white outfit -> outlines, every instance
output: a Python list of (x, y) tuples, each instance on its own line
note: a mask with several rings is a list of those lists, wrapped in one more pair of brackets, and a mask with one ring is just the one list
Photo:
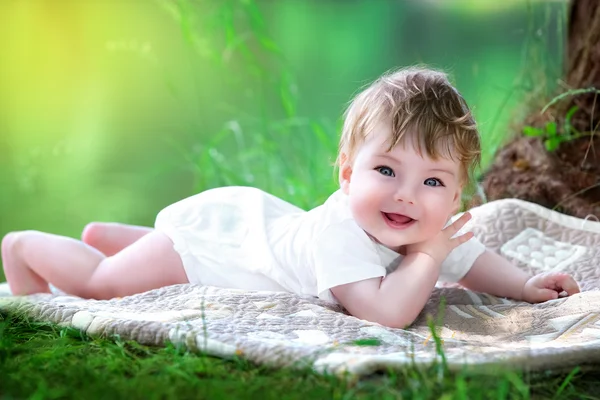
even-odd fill
[[(247, 187), (225, 187), (206, 191), (180, 201), (163, 209), (157, 216), (155, 228), (169, 236), (181, 257), (189, 282), (240, 289), (283, 291), (316, 296), (322, 299), (337, 302), (329, 289), (335, 286), (372, 278), (385, 276), (396, 268), (403, 256), (373, 241), (355, 222), (348, 207), (347, 196), (340, 191), (334, 192), (324, 204), (307, 212), (259, 189)], [(471, 239), (451, 252), (441, 267), (440, 281), (456, 282), (464, 276), (485, 248), (478, 240)]]

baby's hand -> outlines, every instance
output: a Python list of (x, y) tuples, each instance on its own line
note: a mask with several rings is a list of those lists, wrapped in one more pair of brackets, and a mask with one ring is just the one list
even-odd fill
[(417, 253), (423, 253), (428, 255), (441, 265), (451, 251), (473, 237), (473, 232), (468, 232), (453, 238), (452, 238), (468, 221), (471, 217), (470, 213), (466, 212), (453, 223), (445, 228), (432, 238), (428, 240), (404, 246), (406, 254)]
[(527, 302), (532, 303), (537, 303), (559, 298), (560, 293), (564, 291), (569, 296), (580, 292), (579, 284), (569, 275), (565, 273), (551, 272), (536, 275), (530, 278), (525, 284), (522, 291), (522, 299)]

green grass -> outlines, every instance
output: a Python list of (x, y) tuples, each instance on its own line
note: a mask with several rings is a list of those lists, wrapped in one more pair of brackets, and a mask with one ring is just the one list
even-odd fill
[(359, 398), (452, 399), (530, 399), (534, 398), (563, 399), (600, 399), (600, 374), (591, 370), (582, 372), (578, 369), (561, 373), (548, 372), (535, 374), (495, 369), (476, 372), (450, 372), (442, 365), (433, 365), (428, 368), (407, 367), (401, 370), (387, 371), (358, 380), (347, 377), (322, 376), (309, 370), (275, 369), (254, 365), (242, 359), (224, 360), (187, 352), (169, 345), (163, 348), (155, 348), (117, 339), (90, 339), (73, 328), (62, 328), (51, 324), (28, 321), (25, 317), (5, 313), (0, 315), (0, 397), (45, 399), (58, 398), (112, 399), (223, 398), (298, 399), (326, 398), (339, 399)]
[[(252, 364), (242, 359), (224, 360), (187, 352), (172, 346), (153, 348), (115, 338), (88, 338), (76, 330), (28, 320), (23, 316), (0, 314), (0, 397), (5, 398), (212, 398), (261, 398), (295, 399), (318, 398), (511, 399), (549, 398), (565, 399), (600, 398), (600, 374), (580, 368), (558, 372), (530, 373), (497, 369), (451, 372), (441, 364), (422, 369), (414, 367), (385, 372), (358, 380), (350, 378), (317, 375), (309, 370), (272, 369)], [(190, 123), (190, 133), (196, 137), (198, 145), (190, 149), (175, 141), (168, 141), (168, 145), (178, 150), (178, 156), (194, 174), (196, 191), (223, 185), (249, 185), (258, 187), (304, 208), (318, 206), (337, 186), (331, 166), (335, 155), (339, 122), (308, 119), (298, 113), (298, 96), (292, 72), (287, 68), (276, 43), (267, 35), (260, 12), (252, 1), (223, 3), (207, 16), (196, 14), (190, 1), (159, 1), (180, 25), (183, 40), (189, 48), (192, 70), (202, 60), (209, 60), (231, 78), (227, 83), (231, 90), (247, 91), (252, 95), (240, 104), (214, 104), (223, 116), (222, 128), (208, 132), (200, 117)], [(190, 106), (201, 109), (202, 86), (194, 79), (199, 104)], [(232, 61), (226, 64), (220, 56), (226, 48)], [(489, 160), (494, 149), (484, 149)], [(199, 50), (199, 43), (211, 45)]]
[[(457, 399), (596, 399), (600, 393), (600, 373), (592, 368), (583, 369), (578, 367), (560, 372), (547, 371), (532, 373), (497, 367), (489, 367), (458, 371), (450, 371), (445, 364), (442, 341), (432, 332), (441, 361), (427, 367), (410, 365), (402, 368), (384, 370), (366, 377), (336, 376), (315, 373), (309, 369), (273, 368), (263, 365), (255, 365), (243, 358), (221, 359), (191, 352), (168, 343), (163, 347), (149, 347), (133, 341), (123, 341), (119, 337), (91, 338), (74, 329), (32, 320), (25, 315), (5, 311), (0, 314), (0, 398), (28, 398), (43, 399), (66, 398), (107, 399), (223, 398), (297, 399), (316, 398), (348, 399), (352, 398)], [(371, 341), (362, 341), (361, 345), (372, 345)]]

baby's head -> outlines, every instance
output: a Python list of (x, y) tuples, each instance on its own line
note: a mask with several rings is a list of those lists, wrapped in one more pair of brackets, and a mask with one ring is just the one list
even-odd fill
[(399, 144), (403, 144), (408, 137), (417, 135), (420, 140), (415, 142), (418, 152), (425, 150), (425, 154), (434, 159), (449, 158), (457, 160), (461, 167), (461, 184), (468, 184), (474, 168), (480, 163), (480, 140), (476, 124), (464, 99), (449, 81), (445, 73), (429, 69), (412, 67), (383, 75), (356, 96), (346, 111), (336, 165), (340, 167), (347, 162), (352, 162), (359, 148), (379, 124), (388, 124), (390, 129), (389, 146), (390, 150)]
[(475, 122), (464, 99), (451, 84), (444, 73), (424, 68), (409, 68), (383, 75), (355, 97), (346, 111), (337, 162), (342, 190), (350, 196), (350, 206), (356, 220), (365, 231), (386, 245), (399, 245), (422, 240), (442, 229), (450, 216), (458, 210), (463, 187), (467, 184), (480, 160), (480, 139)]

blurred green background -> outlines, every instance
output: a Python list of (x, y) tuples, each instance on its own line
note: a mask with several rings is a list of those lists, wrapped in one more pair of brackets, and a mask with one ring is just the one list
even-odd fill
[(378, 0), (175, 0), (155, 1), (85, 0), (1, 0), (0, 9), (0, 236), (11, 230), (36, 229), (77, 237), (85, 224), (93, 219), (151, 225), (159, 209), (181, 198), (210, 187), (232, 184), (256, 185), (304, 208), (316, 206), (337, 187), (332, 168), (342, 113), (356, 91), (388, 69), (420, 63), (447, 70), (474, 110), (483, 136), (485, 167), (495, 150), (512, 131), (509, 124), (519, 118), (529, 97), (544, 98), (561, 75), (567, 3), (563, 1), (487, 0), (388, 1)]

